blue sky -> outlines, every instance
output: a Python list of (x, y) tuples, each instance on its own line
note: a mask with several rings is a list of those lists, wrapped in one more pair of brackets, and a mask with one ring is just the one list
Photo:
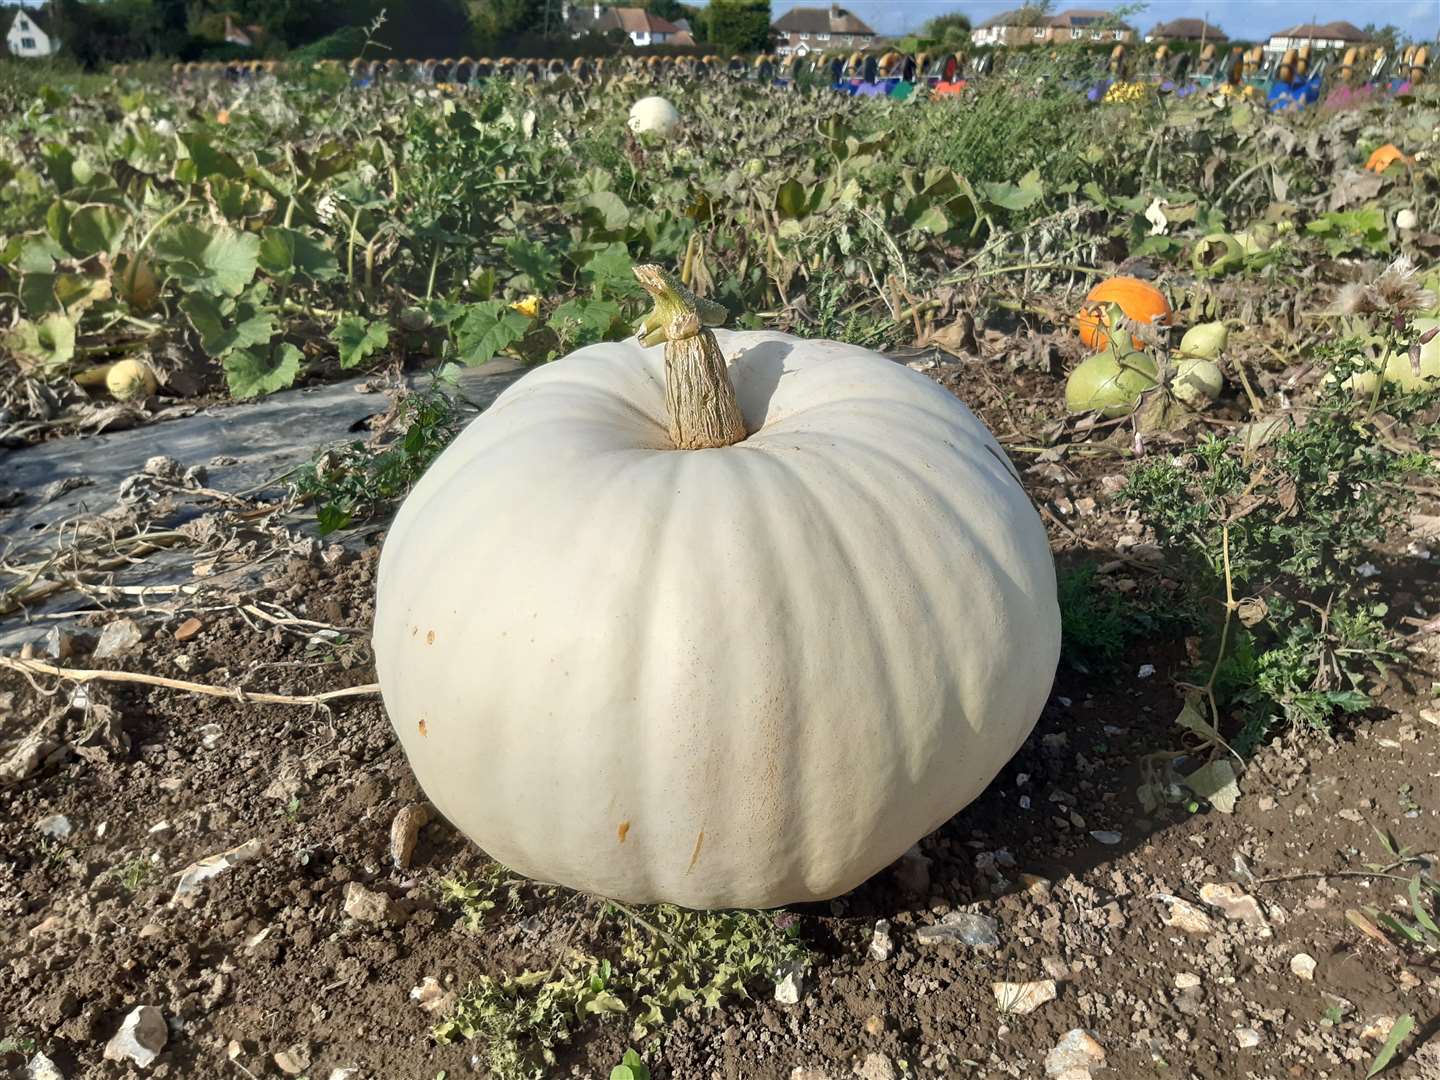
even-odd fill
[[(1313, 20), (1322, 23), (1344, 19), (1359, 26), (1393, 24), (1411, 37), (1433, 41), (1440, 30), (1440, 0), (1150, 0), (1144, 11), (1128, 20), (1143, 32), (1158, 22), (1180, 17), (1205, 17), (1234, 38), (1258, 40), (1281, 28)], [(976, 24), (1002, 11), (1018, 8), (1024, 0), (836, 0), (881, 33), (895, 35), (918, 29), (929, 17), (949, 11), (962, 11)], [(1055, 0), (1054, 11), (1075, 7), (1110, 9), (1123, 5), (1119, 0)], [(794, 6), (820, 6), (829, 0), (771, 0), (776, 16)]]

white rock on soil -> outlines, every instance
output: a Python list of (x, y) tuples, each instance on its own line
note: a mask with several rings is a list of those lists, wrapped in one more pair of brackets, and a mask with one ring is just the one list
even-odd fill
[(1118, 832), (1102, 830), (1090, 831), (1090, 836), (1099, 843), (1109, 846), (1119, 845), (1122, 839), (1122, 835)]
[(360, 1075), (359, 1069), (354, 1067), (340, 1067), (332, 1070), (327, 1079), (328, 1080), (356, 1080)]
[(106, 625), (102, 631), (93, 653), (95, 659), (113, 659), (125, 656), (134, 651), (143, 640), (143, 632), (134, 620), (122, 618), (113, 621)]
[(397, 921), (397, 915), (393, 900), (385, 893), (369, 889), (357, 882), (351, 882), (346, 885), (344, 900), (344, 913), (359, 922), (378, 923)]
[(1314, 975), (1317, 965), (1316, 960), (1308, 954), (1301, 952), (1292, 957), (1290, 964), (1290, 969), (1295, 976), (1306, 981), (1313, 981)]
[(1103, 1066), (1106, 1055), (1104, 1048), (1093, 1036), (1083, 1029), (1077, 1028), (1066, 1033), (1047, 1054), (1045, 1060), (1046, 1075), (1054, 1080), (1088, 1080), (1092, 1070)]
[(64, 1074), (54, 1062), (43, 1053), (37, 1052), (28, 1062), (26, 1068), (26, 1080), (65, 1080)]
[(784, 966), (777, 972), (774, 990), (774, 1000), (783, 1005), (796, 1005), (807, 990), (806, 970), (803, 962), (793, 962)]
[(1165, 903), (1166, 907), (1161, 916), (1162, 922), (1168, 927), (1192, 934), (1204, 934), (1212, 931), (1213, 925), (1207, 915), (1194, 905), (1175, 897), (1162, 895), (1158, 897)]
[(1262, 1042), (1262, 1036), (1258, 1031), (1252, 1028), (1236, 1028), (1235, 1033), (1236, 1044), (1241, 1048), (1247, 1049), (1256, 1047)]
[(306, 1043), (297, 1043), (272, 1056), (277, 1067), (287, 1075), (297, 1076), (305, 1072), (312, 1062), (312, 1051)]
[(1196, 974), (1185, 972), (1175, 974), (1174, 983), (1175, 989), (1183, 991), (1198, 988), (1201, 984), (1201, 978)]
[(1010, 982), (994, 982), (991, 987), (1001, 1013), (1023, 1015), (1032, 1012), (1040, 1006), (1057, 998), (1057, 988), (1054, 979), (1047, 979), (1020, 983)]
[(209, 856), (189, 865), (180, 873), (176, 889), (170, 901), (172, 905), (196, 892), (203, 882), (241, 863), (257, 858), (263, 851), (262, 842), (257, 838), (223, 852)]
[(881, 961), (887, 960), (893, 955), (894, 945), (891, 935), (891, 925), (888, 920), (882, 919), (876, 922), (872, 932), (872, 937), (869, 948), (869, 955), (874, 959)]
[(1234, 883), (1205, 883), (1199, 890), (1200, 898), (1209, 904), (1220, 909), (1228, 919), (1242, 922), (1252, 926), (1266, 926), (1266, 919), (1256, 900), (1242, 890)]
[(977, 948), (998, 948), (999, 942), (997, 924), (995, 920), (986, 916), (965, 912), (950, 912), (937, 924), (921, 927), (916, 932), (916, 940), (922, 944), (960, 943)]
[(73, 831), (73, 825), (65, 815), (56, 814), (44, 818), (36, 823), (36, 827), (41, 834), (52, 839), (66, 839)]
[(428, 1012), (444, 1014), (454, 1002), (457, 996), (454, 991), (446, 991), (440, 983), (432, 976), (425, 976), (420, 985), (410, 990), (410, 998), (418, 1003), (421, 1008)]
[(858, 1065), (855, 1071), (860, 1080), (897, 1080), (898, 1074), (895, 1065), (886, 1055), (878, 1053), (871, 1053), (866, 1056), (862, 1064)]
[(401, 808), (393, 819), (390, 834), (390, 849), (392, 861), (397, 868), (404, 869), (409, 867), (417, 841), (420, 829), (430, 820), (430, 812), (424, 804), (410, 804)]
[(150, 1005), (140, 1005), (133, 1009), (124, 1019), (119, 1029), (106, 1045), (103, 1054), (105, 1059), (113, 1061), (130, 1061), (142, 1069), (152, 1064), (164, 1048), (168, 1040), (169, 1032), (164, 1016), (160, 1009)]

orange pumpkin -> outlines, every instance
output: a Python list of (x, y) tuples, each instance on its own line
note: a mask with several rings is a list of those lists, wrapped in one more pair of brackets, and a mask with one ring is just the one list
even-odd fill
[(1392, 164), (1398, 161), (1409, 165), (1412, 161), (1393, 144), (1385, 144), (1371, 154), (1365, 166), (1367, 170), (1375, 172), (1383, 172)]
[(230, 114), (228, 109), (220, 109), (216, 115), (216, 122), (222, 125), (228, 125), (230, 121)]
[(1109, 345), (1109, 338), (1102, 328), (1109, 323), (1107, 311), (1109, 304), (1118, 305), (1126, 317), (1139, 323), (1169, 325), (1172, 321), (1172, 310), (1165, 296), (1152, 285), (1132, 277), (1121, 276), (1108, 279), (1095, 286), (1089, 293), (1077, 319), (1080, 337), (1091, 350), (1103, 350)]

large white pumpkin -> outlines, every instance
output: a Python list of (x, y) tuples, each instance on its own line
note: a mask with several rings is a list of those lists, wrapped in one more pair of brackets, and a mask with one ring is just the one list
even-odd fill
[(680, 452), (667, 434), (664, 349), (631, 342), (594, 345), (532, 372), (506, 391), (444, 451), (402, 506), (380, 558), (374, 647), (385, 706), (420, 784), (441, 813), (495, 858), (528, 876), (632, 902), (668, 901), (696, 908), (773, 906), (832, 897), (857, 886), (973, 800), (1026, 739), (1049, 694), (1061, 636), (1047, 536), (1001, 447), (964, 405), (930, 380), (864, 348), (767, 332), (716, 332), (750, 435), (733, 446)]

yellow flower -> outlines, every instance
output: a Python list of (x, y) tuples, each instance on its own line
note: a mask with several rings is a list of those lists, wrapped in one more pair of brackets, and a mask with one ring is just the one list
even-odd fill
[(532, 319), (536, 317), (539, 312), (540, 298), (536, 295), (530, 295), (521, 300), (510, 303), (510, 308)]

